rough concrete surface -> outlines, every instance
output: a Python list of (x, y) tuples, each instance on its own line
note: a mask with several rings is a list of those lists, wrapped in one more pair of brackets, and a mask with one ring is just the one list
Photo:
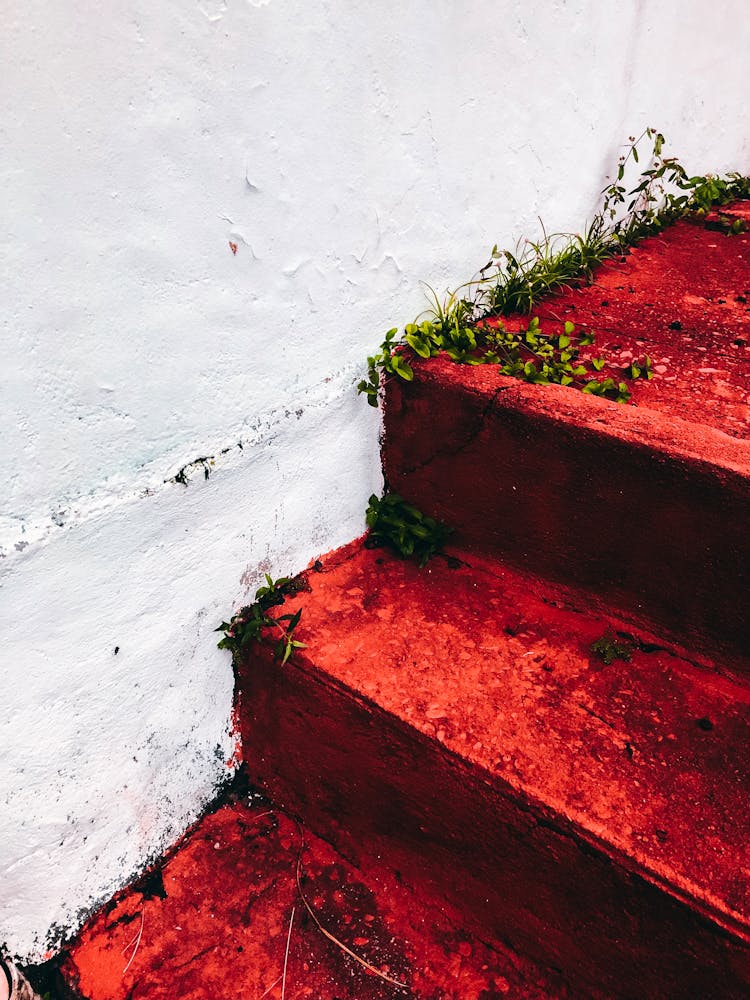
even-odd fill
[(307, 575), (312, 590), (289, 601), (303, 610), (296, 635), (308, 645), (283, 669), (257, 645), (243, 658), (239, 676), (240, 720), (251, 778), (352, 857), (375, 850), (406, 876), (438, 886), (521, 951), (552, 963), (597, 996), (674, 996), (677, 988), (696, 990), (692, 995), (743, 996), (750, 982), (750, 873), (748, 858), (749, 689), (679, 657), (655, 635), (630, 634), (631, 659), (604, 664), (590, 649), (607, 632), (624, 632), (622, 622), (589, 611), (583, 594), (577, 604), (551, 586), (477, 554), (450, 550), (453, 561), (437, 557), (422, 571), (387, 554), (352, 546)]
[[(0, 682), (10, 701), (0, 731), (0, 941), (18, 956), (39, 958), (78, 925), (88, 911), (181, 832), (220, 783), (233, 752), (230, 663), (212, 648), (211, 628), (269, 572), (285, 574), (360, 533), (368, 494), (379, 488), (378, 416), (352, 397), (369, 351), (391, 325), (409, 320), (424, 306), (420, 280), (440, 290), (464, 280), (492, 245), (539, 232), (539, 215), (550, 230), (577, 228), (590, 217), (627, 135), (651, 123), (664, 131), (691, 172), (749, 168), (745, 62), (750, 26), (741, 0), (712, 9), (709, 35), (704, 4), (674, 0), (654, 5), (555, 0), (390, 5), (389, 14), (371, 3), (256, 0), (133, 1), (103, 6), (30, 0), (4, 11), (0, 252), (3, 257), (0, 538), (3, 618)], [(194, 475), (187, 492), (173, 479)]]

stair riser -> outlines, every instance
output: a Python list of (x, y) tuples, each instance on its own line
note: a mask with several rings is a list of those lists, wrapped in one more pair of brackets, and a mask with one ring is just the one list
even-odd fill
[(573, 976), (581, 996), (624, 998), (702, 996), (745, 997), (750, 989), (750, 947), (687, 905), (630, 871), (487, 772), (458, 761), (441, 746), (305, 666), (291, 662), (282, 668), (256, 649), (238, 669), (238, 712), (250, 779), (355, 862), (363, 856), (382, 855), (407, 883), (427, 880), (465, 912), (468, 925), (476, 921), (517, 950)]
[(735, 667), (742, 671), (750, 667), (750, 631), (747, 627), (747, 594), (750, 589), (750, 478), (727, 467), (694, 460), (675, 450), (653, 448), (574, 420), (554, 417), (554, 408), (525, 407), (517, 392), (500, 391), (494, 399), (442, 382), (438, 386), (421, 370), (412, 385), (396, 380), (389, 384), (385, 413), (384, 467), (389, 488), (454, 528), (456, 544), (503, 556), (528, 571), (591, 591), (592, 604), (617, 608), (633, 621), (671, 638), (679, 646), (747, 661)]

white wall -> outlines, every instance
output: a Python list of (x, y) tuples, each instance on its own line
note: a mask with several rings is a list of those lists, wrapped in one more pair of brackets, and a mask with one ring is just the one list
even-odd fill
[[(471, 275), (492, 245), (535, 233), (540, 215), (549, 229), (579, 227), (592, 212), (620, 142), (649, 123), (663, 130), (690, 171), (750, 168), (746, 66), (750, 29), (744, 0), (707, 7), (696, 0), (369, 0), (214, 0), (113, 3), (27, 1), (4, 10), (0, 173), (4, 302), (0, 348), (2, 448), (0, 645), (0, 939), (24, 957), (37, 957), (183, 830), (232, 768), (231, 669), (211, 630), (254, 589), (262, 572), (287, 573), (362, 531), (367, 495), (379, 486), (378, 417), (353, 391), (366, 355), (388, 327), (411, 319), (422, 307), (420, 279), (442, 289)], [(164, 481), (202, 454), (219, 456), (207, 482), (199, 468), (187, 487)]]

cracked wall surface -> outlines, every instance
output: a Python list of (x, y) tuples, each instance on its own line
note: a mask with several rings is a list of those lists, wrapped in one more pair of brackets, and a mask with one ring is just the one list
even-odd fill
[(236, 756), (230, 663), (215, 647), (214, 625), (255, 588), (264, 571), (284, 575), (363, 530), (367, 497), (380, 486), (377, 415), (353, 395), (366, 356), (389, 328), (423, 309), (421, 280), (441, 291), (468, 278), (493, 244), (510, 245), (520, 235), (582, 227), (627, 136), (650, 124), (663, 130), (691, 172), (750, 168), (743, 54), (750, 48), (750, 26), (740, 0), (713, 11), (710, 34), (698, 0), (646, 5), (623, 0), (416, 2), (397, 8), (362, 3), (243, 0), (118, 4), (104, 11), (79, 2), (52, 6), (34, 0), (4, 13), (1, 166), (4, 306), (0, 329), (3, 489), (0, 493), (0, 680), (6, 694), (0, 728), (0, 940), (22, 957), (40, 957), (98, 903), (179, 835), (232, 770)]

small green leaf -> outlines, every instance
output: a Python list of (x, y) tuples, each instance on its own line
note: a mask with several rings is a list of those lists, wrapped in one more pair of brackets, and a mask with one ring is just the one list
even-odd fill
[(430, 354), (430, 348), (423, 340), (412, 334), (407, 334), (405, 338), (407, 344), (422, 358), (429, 358)]
[(410, 365), (399, 356), (395, 355), (393, 359), (393, 370), (403, 379), (407, 381), (412, 381), (414, 376), (413, 370)]

